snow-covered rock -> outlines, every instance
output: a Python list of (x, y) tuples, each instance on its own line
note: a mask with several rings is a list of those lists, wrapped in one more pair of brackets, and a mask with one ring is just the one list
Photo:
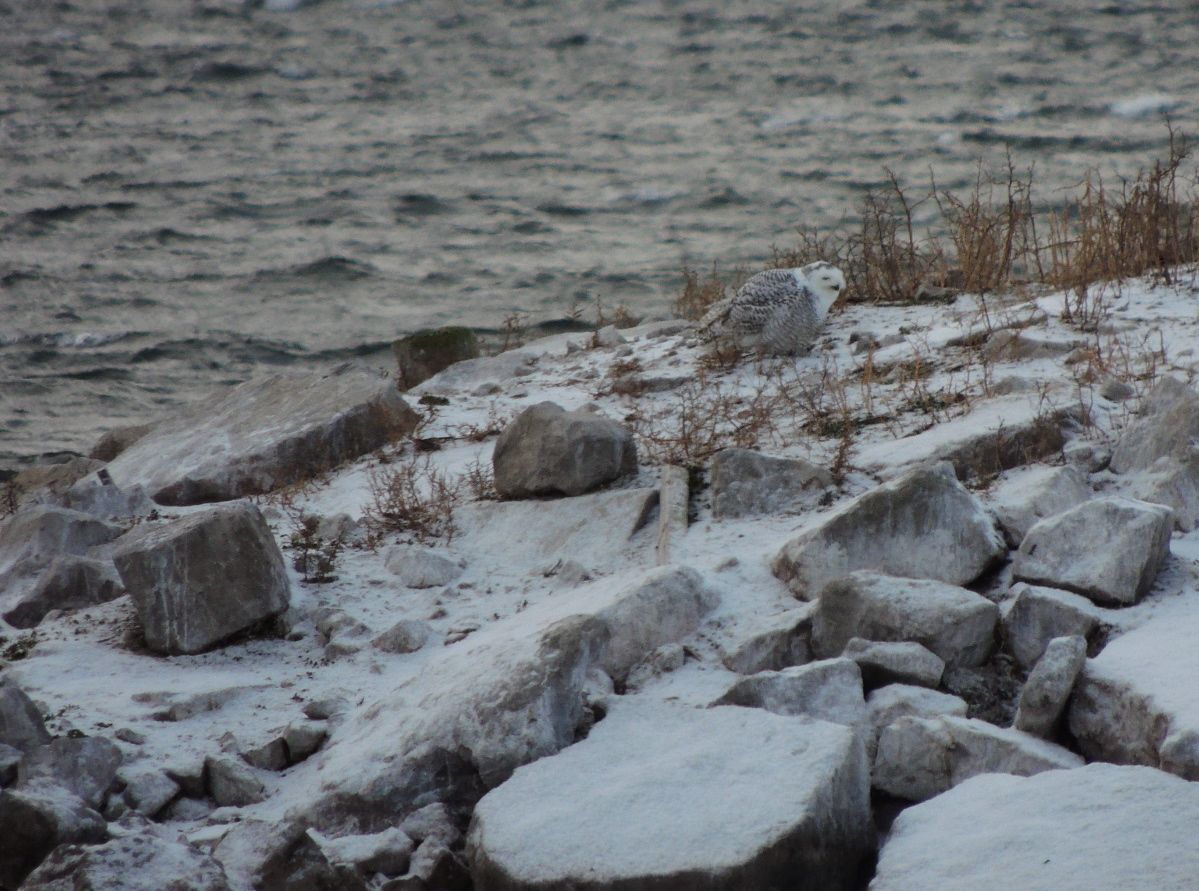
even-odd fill
[(429, 624), (420, 620), (410, 619), (402, 619), (371, 639), (371, 646), (385, 653), (402, 654), (415, 652), (423, 647), (435, 634)]
[(403, 585), (413, 588), (426, 588), (447, 585), (461, 575), (464, 567), (458, 562), (430, 549), (412, 545), (397, 545), (388, 549), (384, 560), (386, 568), (398, 576)]
[(1068, 713), (1069, 728), (1076, 738), (1080, 749), (1088, 758), (1124, 764), (1140, 764), (1160, 768), (1188, 779), (1199, 780), (1199, 700), (1195, 695), (1195, 678), (1199, 676), (1199, 610), (1186, 601), (1111, 641), (1099, 655), (1087, 661), (1075, 686)]
[(139, 527), (120, 544), (112, 558), (136, 606), (148, 647), (158, 653), (198, 653), (287, 609), (290, 593), (288, 579), (280, 550), (256, 505), (243, 501), (214, 506), (163, 525)]
[(1128, 605), (1134, 603), (1149, 591), (1169, 551), (1173, 515), (1168, 507), (1118, 496), (1109, 496), (1086, 502), (1055, 516), (1040, 521), (1029, 530), (1014, 558), (1012, 570), (1014, 579), (1079, 592), (1101, 605)]
[(968, 889), (972, 891), (1010, 891), (1014, 889), (1053, 889), (1057, 891), (1114, 891), (1142, 887), (1187, 889), (1199, 873), (1199, 848), (1194, 843), (1194, 827), (1199, 824), (1199, 787), (1149, 768), (1094, 764), (1069, 771), (1047, 771), (1028, 778), (995, 774), (976, 777), (899, 815), (881, 852), (871, 891), (892, 891)]
[(1102, 623), (1101, 610), (1088, 599), (1080, 595), (1056, 589), (1018, 583), (1011, 586), (1010, 592), (1014, 597), (1002, 616), (1002, 635), (1006, 647), (1023, 669), (1030, 670), (1040, 658), (1049, 641), (1055, 638), (1076, 635), (1089, 639)]
[(922, 717), (929, 718), (948, 715), (966, 718), (968, 708), (967, 703), (960, 697), (922, 687), (900, 684), (891, 684), (870, 692), (866, 698), (867, 715), (871, 730), (867, 743), (868, 760), (873, 764), (877, 749), (877, 741), (883, 730), (901, 717)]
[(242, 806), (262, 801), (266, 796), (266, 790), (262, 781), (251, 767), (231, 757), (225, 756), (211, 756), (205, 759), (204, 770), (206, 787), (209, 794), (218, 806)]
[(282, 738), (286, 746), (289, 763), (295, 764), (305, 760), (315, 753), (325, 742), (328, 736), (328, 725), (326, 721), (314, 720), (294, 721), (284, 729)]
[(392, 349), (397, 361), (397, 384), (402, 389), (411, 389), (458, 362), (479, 358), (479, 346), (477, 337), (470, 328), (459, 326), (448, 326), (439, 328), (419, 330), (393, 342)]
[[(477, 502), (464, 505), (454, 511), (454, 522), (463, 538), (469, 537), (475, 550), (498, 563), (525, 565), (539, 562), (547, 567), (547, 573), (570, 570), (571, 560), (582, 566), (592, 566), (597, 561), (619, 560), (624, 564), (633, 563), (653, 545), (653, 536), (648, 534), (650, 521), (658, 503), (657, 488), (633, 488), (555, 499), (551, 510), (541, 501)], [(513, 536), (513, 530), (520, 530), (520, 536)]]
[(106, 483), (95, 477), (90, 477), (71, 488), (61, 499), (66, 507), (83, 512), (105, 520), (116, 521), (149, 516), (157, 507), (140, 484), (124, 490), (111, 483)]
[(209, 856), (175, 837), (170, 830), (142, 827), (137, 833), (119, 836), (98, 846), (73, 844), (58, 848), (29, 876), (22, 888), (37, 891), (96, 891), (103, 889), (119, 889), (123, 891), (184, 891), (229, 891), (230, 887), (223, 868)]
[(988, 501), (1010, 545), (1017, 548), (1030, 528), (1040, 520), (1067, 510), (1089, 499), (1092, 495), (1085, 473), (1073, 465), (1058, 466), (1036, 465), (1005, 475), (991, 490)]
[(1170, 458), (1185, 463), (1190, 459), (1194, 451), (1193, 443), (1199, 438), (1199, 393), (1176, 378), (1164, 377), (1146, 397), (1142, 409), (1142, 417), (1123, 432), (1112, 453), (1110, 467), (1118, 475), (1151, 469), (1161, 458)]
[(308, 830), (308, 835), (315, 843), (330, 864), (348, 866), (363, 874), (377, 873), (387, 876), (399, 876), (407, 871), (410, 858), (415, 848), (413, 840), (399, 828), (392, 827), (376, 833), (332, 837), (326, 836), (315, 830)]
[(787, 668), (777, 672), (769, 671), (739, 679), (713, 706), (731, 705), (764, 709), (773, 713), (788, 716), (801, 715), (863, 729), (867, 720), (861, 673), (852, 659), (838, 658), (813, 662), (806, 665)]
[(418, 417), (399, 394), (394, 382), (360, 366), (344, 365), (327, 373), (277, 374), (257, 378), (195, 404), (159, 424), (112, 461), (107, 468), (114, 482), (123, 489), (141, 484), (159, 504), (182, 505), (231, 499), (268, 492), (313, 476), (387, 444), (412, 431)]
[(160, 770), (146, 767), (131, 767), (127, 766), (118, 771), (118, 778), (124, 783), (123, 798), (129, 807), (149, 818), (155, 817), (180, 795), (180, 786)]
[(984, 773), (1007, 773), (1025, 776), (1048, 770), (1079, 767), (1084, 763), (1082, 758), (1070, 751), (1035, 736), (1011, 729), (1001, 728), (981, 720), (952, 716), (934, 718), (902, 717), (885, 726), (878, 740), (872, 778), (873, 786), (892, 795), (914, 801), (922, 801), (940, 794), (969, 778)]
[(0, 744), (8, 745), (23, 752), (29, 752), (50, 742), (51, 736), (46, 728), (40, 711), (23, 690), (10, 680), (0, 678)]
[(69, 791), (53, 784), (40, 784), (28, 788), (0, 790), (0, 876), (0, 887), (17, 888), (29, 873), (60, 845), (75, 843), (96, 844), (107, 840), (107, 831), (105, 819)]
[(1016, 729), (1048, 738), (1054, 734), (1076, 680), (1086, 660), (1087, 647), (1085, 639), (1079, 636), (1055, 638), (1049, 642), (1043, 654), (1030, 674), (1022, 691), (1013, 725)]
[(34, 587), (3, 614), (3, 619), (16, 628), (30, 628), (36, 626), (52, 609), (77, 609), (113, 600), (124, 593), (119, 576), (111, 561), (96, 560), (75, 555), (65, 555), (56, 558), (40, 575)]
[(990, 656), (999, 609), (985, 598), (963, 588), (941, 582), (897, 577), (859, 570), (824, 587), (813, 621), (812, 646), (817, 656), (828, 657), (841, 654), (852, 638), (879, 641), (914, 641), (924, 646), (950, 665), (979, 665)]
[(816, 605), (806, 602), (795, 608), (767, 616), (753, 616), (746, 627), (738, 626), (734, 637), (722, 643), (722, 662), (729, 670), (742, 674), (752, 674), (763, 671), (775, 671), (795, 665), (803, 665), (811, 660), (810, 636), (811, 620)]
[(114, 743), (101, 737), (58, 737), (47, 744), (28, 752), (18, 768), (17, 789), (28, 789), (51, 785), (59, 786), (77, 797), (89, 807), (99, 811), (117, 783), (117, 772), (123, 760), (122, 752)]
[(842, 655), (855, 661), (860, 668), (865, 688), (870, 689), (891, 683), (910, 684), (935, 688), (939, 684), (945, 668), (945, 661), (920, 644), (911, 641), (893, 642), (870, 641), (854, 637), (846, 645)]
[(1081, 424), (1084, 412), (1079, 406), (1034, 416), (1022, 423), (1001, 423), (993, 429), (982, 431), (936, 451), (933, 458), (951, 463), (958, 478), (963, 481), (985, 479), (1003, 471), (1036, 461), (1059, 455), (1067, 439), (1067, 431), (1077, 429)]
[(833, 485), (833, 479), (828, 470), (805, 460), (774, 458), (749, 449), (730, 448), (717, 452), (710, 464), (710, 474), (713, 516), (718, 519), (739, 517), (784, 511), (804, 503), (805, 497), (813, 502), (825, 488)]
[(836, 724), (781, 717), (760, 710), (725, 707), (702, 710), (667, 704), (637, 707), (621, 704), (581, 742), (557, 755), (519, 769), (508, 782), (483, 797), (475, 811), (468, 843), (473, 877), (478, 888), (760, 888), (779, 887), (848, 888), (873, 842), (865, 757), (849, 730)]
[(553, 402), (543, 402), (526, 409), (503, 430), (496, 442), (493, 457), (495, 489), (502, 498), (516, 498), (549, 495), (580, 495), (637, 470), (637, 453), (632, 434), (619, 424), (594, 413), (583, 411), (568, 412)]
[(1006, 551), (992, 519), (980, 502), (956, 480), (952, 466), (945, 463), (917, 468), (850, 501), (815, 526), (796, 537), (781, 550), (771, 565), (776, 576), (787, 582), (794, 593), (808, 600), (818, 596), (826, 584), (856, 570), (866, 570), (912, 578), (930, 578), (956, 585), (969, 584)]

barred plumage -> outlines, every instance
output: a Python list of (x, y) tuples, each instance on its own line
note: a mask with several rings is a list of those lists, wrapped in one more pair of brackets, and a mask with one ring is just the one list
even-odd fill
[(753, 276), (732, 296), (714, 304), (700, 321), (699, 333), (702, 340), (729, 340), (740, 349), (750, 349), (769, 354), (804, 355), (811, 349), (829, 309), (843, 290), (845, 281), (840, 270), (826, 262), (816, 262), (800, 268), (766, 270)]

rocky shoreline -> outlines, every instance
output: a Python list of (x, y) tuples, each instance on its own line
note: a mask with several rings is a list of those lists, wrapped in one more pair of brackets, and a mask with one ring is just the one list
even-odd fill
[(714, 364), (680, 322), (552, 336), (498, 356), (458, 360), (401, 393), (392, 379), (349, 364), (329, 374), (259, 377), (141, 430), (114, 434), (89, 458), (25, 475), (0, 536), (0, 888), (360, 889), (1127, 888), (1149, 874), (1157, 887), (1183, 887), (1199, 869), (1190, 839), (1199, 803), (1199, 711), (1192, 630), (1199, 629), (1199, 476), (1191, 445), (1199, 431), (1193, 286), (1123, 285), (1100, 332), (1080, 332), (1063, 319), (1061, 293), (989, 308), (964, 295), (951, 307), (853, 307), (832, 319), (812, 358)]

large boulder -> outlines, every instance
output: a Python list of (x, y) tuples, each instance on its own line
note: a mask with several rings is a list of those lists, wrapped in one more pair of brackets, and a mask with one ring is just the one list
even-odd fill
[(1017, 548), (1030, 528), (1041, 519), (1063, 512), (1089, 499), (1093, 494), (1083, 471), (1074, 465), (1055, 466), (1035, 465), (1004, 476), (990, 491), (988, 500), (1009, 544)]
[(397, 382), (401, 389), (409, 390), (457, 362), (478, 358), (479, 354), (478, 340), (471, 329), (459, 326), (450, 326), (434, 329), (423, 329), (393, 342), (392, 346), (397, 362), (398, 369)]
[(44, 724), (41, 713), (29, 697), (14, 683), (0, 679), (0, 743), (27, 753), (49, 742), (51, 737)]
[[(638, 556), (652, 548), (656, 529), (650, 523), (658, 506), (659, 494), (656, 488), (640, 487), (600, 492), (555, 500), (550, 510), (540, 501), (485, 501), (466, 504), (454, 510), (455, 527), (475, 552), (484, 554), (493, 565), (511, 565), (526, 568), (531, 564), (543, 564), (548, 572), (558, 562), (575, 561), (586, 567), (613, 563), (624, 566), (637, 562)], [(516, 528), (520, 530), (519, 537), (511, 534)]]
[(497, 440), (493, 455), (495, 489), (502, 498), (518, 498), (551, 495), (579, 495), (637, 470), (636, 447), (631, 433), (615, 422), (594, 413), (583, 411), (568, 412), (552, 402), (543, 402), (526, 409), (506, 427)]
[(934, 688), (939, 685), (945, 668), (944, 660), (919, 643), (911, 641), (894, 642), (872, 641), (853, 637), (844, 648), (843, 655), (853, 660), (861, 670), (863, 682), (867, 690), (893, 683), (912, 684)]
[(985, 598), (966, 589), (941, 582), (894, 577), (860, 570), (826, 585), (813, 619), (812, 644), (816, 656), (827, 657), (840, 655), (852, 638), (879, 641), (911, 641), (921, 644), (949, 665), (980, 665), (990, 656), (993, 646), (999, 608)]
[(107, 468), (114, 482), (123, 489), (141, 484), (156, 502), (183, 505), (231, 499), (268, 492), (313, 476), (394, 441), (412, 431), (419, 417), (400, 396), (394, 382), (359, 366), (344, 365), (328, 373), (276, 374), (247, 382), (188, 407), (178, 415), (159, 424), (112, 461)]
[(940, 794), (969, 778), (984, 773), (1007, 773), (1028, 776), (1042, 771), (1078, 767), (1084, 764), (1083, 759), (1069, 750), (1017, 730), (1001, 728), (981, 720), (948, 715), (933, 718), (901, 717), (887, 726), (878, 738), (872, 781), (874, 788), (904, 799), (922, 801)]
[(1116, 496), (1108, 496), (1083, 503), (1065, 512), (1037, 523), (1028, 532), (1015, 556), (1012, 569), (1014, 579), (1078, 592), (1103, 605), (1130, 605), (1148, 593), (1169, 551), (1173, 515), (1168, 507)]
[(740, 621), (734, 625), (720, 642), (723, 663), (729, 670), (742, 674), (753, 674), (764, 671), (775, 671), (792, 666), (805, 664), (811, 660), (810, 636), (811, 619), (816, 605), (805, 603), (768, 616), (755, 611), (748, 616), (739, 616)]
[(7, 611), (15, 608), (36, 586), (42, 574), (55, 558), (65, 555), (85, 555), (92, 547), (110, 542), (125, 532), (121, 526), (105, 522), (85, 513), (51, 505), (32, 505), (19, 511), (0, 526), (0, 607)]
[(785, 459), (767, 456), (749, 449), (731, 448), (717, 453), (710, 463), (710, 475), (713, 516), (722, 519), (785, 511), (801, 505), (806, 498), (814, 502), (825, 488), (833, 485), (832, 474), (824, 468), (801, 459)]
[(976, 777), (931, 800), (905, 810), (893, 824), (870, 886), (871, 891), (910, 891), (914, 889), (970, 889), (974, 891), (1011, 891), (1015, 889), (1054, 889), (1058, 891), (1113, 891), (1142, 887), (1182, 889), (1193, 887), (1199, 868), (1199, 847), (1194, 844), (1195, 825), (1199, 825), (1199, 787), (1151, 769), (1094, 764), (1069, 771), (1048, 771), (1028, 778), (995, 774)]
[(944, 715), (967, 717), (968, 704), (960, 697), (922, 687), (900, 684), (891, 684), (869, 692), (867, 699), (867, 715), (870, 726), (870, 734), (867, 740), (867, 750), (871, 765), (873, 764), (877, 749), (877, 741), (883, 731), (901, 717), (938, 717)]
[(1199, 780), (1199, 701), (1195, 698), (1193, 678), (1199, 677), (1199, 649), (1194, 644), (1199, 635), (1199, 610), (1185, 600), (1149, 620), (1145, 624), (1112, 640), (1098, 656), (1087, 661), (1075, 686), (1068, 713), (1069, 726), (1082, 752), (1090, 759), (1156, 767), (1191, 780)]
[[(299, 825), (333, 835), (382, 829), (418, 806), (437, 800), (469, 803), (508, 778), (518, 766), (552, 754), (573, 743), (594, 719), (593, 691), (605, 696), (614, 681), (623, 683), (632, 668), (660, 646), (689, 637), (720, 600), (696, 570), (671, 565), (641, 573), (612, 576), (552, 598), (479, 630), (464, 640), (429, 657), (422, 672), (342, 725), (323, 751), (321, 776), (309, 775), (315, 785), (307, 794), (310, 802)], [(299, 837), (275, 830), (260, 873), (279, 868), (289, 857)], [(234, 850), (245, 844), (260, 852), (267, 845), (250, 837), (250, 827), (238, 828), (220, 846)]]
[(65, 555), (57, 558), (41, 573), (35, 586), (2, 614), (5, 621), (17, 628), (30, 628), (35, 626), (52, 610), (78, 609), (113, 600), (125, 593), (113, 563), (72, 555)]
[(1021, 694), (1013, 727), (1017, 729), (1051, 739), (1056, 731), (1077, 678), (1086, 660), (1086, 641), (1081, 636), (1055, 638), (1051, 640), (1027, 680)]
[(1005, 551), (1003, 540), (982, 504), (956, 480), (951, 464), (943, 463), (917, 468), (854, 499), (785, 545), (772, 563), (773, 572), (799, 596), (809, 600), (819, 595), (826, 584), (858, 569), (912, 578), (930, 578), (956, 585), (968, 584), (989, 568)]
[(1141, 418), (1125, 430), (1112, 452), (1110, 469), (1118, 475), (1151, 469), (1161, 458), (1169, 458), (1187, 464), (1194, 453), (1194, 442), (1199, 439), (1199, 393), (1175, 378), (1167, 377), (1162, 379), (1146, 397)]
[(1082, 407), (1076, 406), (1043, 414), (1038, 413), (1026, 421), (1013, 424), (1000, 422), (996, 427), (966, 437), (964, 441), (956, 442), (935, 451), (936, 458), (951, 462), (958, 478), (964, 481), (986, 479), (1003, 471), (1060, 454), (1067, 440), (1067, 432), (1080, 428), (1085, 415)]
[(26, 755), (19, 767), (16, 788), (22, 790), (57, 785), (75, 795), (89, 807), (101, 811), (109, 794), (117, 786), (117, 773), (123, 759), (122, 751), (109, 740), (99, 737), (60, 737)]
[(289, 584), (281, 552), (256, 505), (242, 501), (215, 506), (163, 525), (139, 527), (114, 553), (114, 561), (124, 583), (133, 598), (150, 649), (165, 654), (199, 653), (284, 611), (289, 603)]
[(597, 891), (616, 888), (677, 889), (717, 888), (744, 891), (769, 888), (834, 889), (854, 887), (859, 865), (874, 845), (864, 753), (847, 728), (824, 722), (780, 717), (760, 710), (731, 707), (697, 710), (678, 705), (622, 703), (583, 741), (557, 755), (519, 769), (509, 781), (482, 798), (475, 810), (467, 848), (476, 889), (483, 891)]
[(1077, 635), (1089, 639), (1102, 625), (1102, 610), (1085, 597), (1066, 591), (1018, 583), (1011, 586), (1010, 593), (1014, 595), (1002, 617), (1002, 634), (1006, 647), (1021, 668), (1029, 671), (1040, 658), (1050, 640), (1060, 637)]
[(713, 706), (732, 705), (764, 709), (773, 713), (788, 716), (803, 715), (862, 729), (868, 724), (861, 675), (857, 665), (850, 659), (838, 658), (818, 661), (777, 671), (767, 671), (740, 679), (724, 694), (714, 702)]
[(177, 833), (144, 825), (135, 832), (121, 835), (101, 845), (65, 845), (55, 850), (26, 880), (22, 888), (28, 891), (174, 891), (229, 891), (230, 887), (223, 868), (213, 858), (175, 837)]
[(26, 876), (58, 846), (71, 843), (96, 844), (107, 839), (106, 822), (100, 814), (85, 805), (77, 796), (56, 785), (42, 784), (35, 787), (18, 790), (12, 788), (0, 790), (0, 888), (18, 888)]

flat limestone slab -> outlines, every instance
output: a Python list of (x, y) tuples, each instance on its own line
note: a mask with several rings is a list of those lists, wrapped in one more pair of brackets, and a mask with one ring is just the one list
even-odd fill
[(895, 822), (881, 855), (871, 891), (1015, 891), (1121, 891), (1144, 888), (1177, 891), (1194, 888), (1199, 871), (1199, 847), (1195, 843), (1195, 827), (1199, 825), (1199, 786), (1149, 768), (1093, 764), (1079, 769), (1044, 772), (1028, 778), (994, 774), (975, 777), (935, 798), (905, 810)]
[(413, 429), (418, 417), (399, 394), (394, 382), (364, 368), (344, 366), (326, 374), (278, 374), (257, 378), (202, 401), (158, 425), (107, 465), (111, 476), (122, 489), (141, 484), (157, 503), (183, 505), (230, 499), (268, 492), (314, 475), (383, 446)]
[(853, 887), (859, 860), (872, 846), (865, 755), (848, 727), (731, 706), (697, 710), (676, 704), (620, 703), (584, 740), (556, 755), (517, 770), (510, 780), (484, 797), (476, 808), (467, 846), (477, 891), (533, 889), (558, 891), (704, 889), (751, 891), (771, 888), (832, 889)]

